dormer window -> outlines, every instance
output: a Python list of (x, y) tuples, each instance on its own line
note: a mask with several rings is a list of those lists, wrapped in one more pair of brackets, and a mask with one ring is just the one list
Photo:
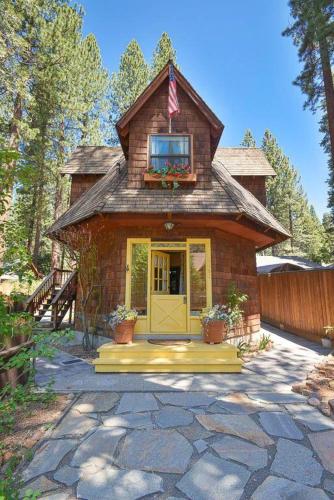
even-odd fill
[(158, 134), (156, 135), (151, 135), (149, 139), (149, 168), (153, 168), (155, 171), (164, 169), (169, 166), (188, 169), (191, 173), (191, 139), (190, 135), (173, 134), (167, 135)]

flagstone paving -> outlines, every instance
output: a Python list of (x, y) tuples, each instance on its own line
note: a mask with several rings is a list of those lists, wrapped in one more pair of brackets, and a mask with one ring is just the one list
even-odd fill
[(126, 500), (137, 499), (174, 500), (179, 499), (202, 500), (324, 500), (334, 498), (334, 422), (313, 408), (306, 405), (306, 398), (291, 391), (291, 383), (304, 377), (303, 371), (320, 360), (321, 347), (289, 337), (280, 341), (276, 335), (274, 349), (251, 362), (241, 374), (143, 374), (95, 375), (88, 364), (61, 365), (70, 356), (60, 352), (54, 361), (39, 361), (37, 382), (44, 386), (55, 375), (55, 390), (73, 392), (72, 406), (48, 437), (37, 446), (32, 461), (20, 470), (22, 479), (21, 494), (28, 488), (40, 489), (40, 500)]
[[(245, 393), (226, 400), (238, 404), (224, 408), (225, 413), (213, 413), (209, 410), (220, 404), (224, 396), (220, 393), (201, 393), (176, 393), (177, 399), (166, 393), (142, 393), (141, 406), (145, 411), (137, 412), (133, 404), (141, 394), (123, 393), (119, 399), (109, 393), (101, 393), (97, 400), (89, 393), (74, 396), (72, 406), (46, 441), (38, 447), (32, 460), (22, 472), (23, 483), (21, 491), (31, 488), (38, 489), (44, 500), (82, 499), (91, 500), (166, 499), (171, 498), (198, 500), (269, 500), (296, 499), (323, 500), (333, 498), (334, 480), (334, 430), (329, 430), (331, 420), (318, 413), (324, 430), (312, 432), (300, 417), (298, 406), (305, 407), (305, 398), (299, 403), (275, 403), (275, 411), (265, 411), (273, 408), (272, 397), (269, 402), (262, 401), (255, 412)], [(200, 414), (190, 411), (189, 406), (195, 405)], [(79, 432), (75, 425), (78, 421), (83, 428)]]

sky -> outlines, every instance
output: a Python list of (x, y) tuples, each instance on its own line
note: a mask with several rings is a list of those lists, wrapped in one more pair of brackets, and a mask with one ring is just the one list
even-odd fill
[(326, 180), (328, 175), (327, 158), (320, 146), (321, 136), (318, 130), (318, 118), (308, 110), (303, 110), (304, 97), (299, 88), (291, 84), (301, 69), (292, 39), (280, 36), (283, 30), (291, 21), (286, 0), (206, 0), (171, 0), (167, 2), (144, 0), (81, 0), (80, 4), (85, 8), (84, 34), (94, 33), (100, 46), (104, 65), (110, 72), (117, 71), (121, 55), (130, 41), (135, 38), (141, 47), (147, 61), (151, 62), (153, 51), (162, 33), (167, 31), (177, 52), (177, 61), (183, 74), (226, 126), (219, 146), (239, 146), (246, 128), (250, 128), (259, 146), (266, 128), (274, 134), (283, 150), (300, 173), (303, 187), (320, 218), (327, 209), (327, 187)]

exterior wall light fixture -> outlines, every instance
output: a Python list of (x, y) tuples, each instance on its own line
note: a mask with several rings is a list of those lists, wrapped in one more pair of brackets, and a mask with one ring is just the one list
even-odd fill
[(175, 225), (173, 222), (168, 222), (170, 221), (166, 222), (165, 221), (164, 226), (166, 230), (166, 231), (170, 231), (173, 230), (173, 229)]

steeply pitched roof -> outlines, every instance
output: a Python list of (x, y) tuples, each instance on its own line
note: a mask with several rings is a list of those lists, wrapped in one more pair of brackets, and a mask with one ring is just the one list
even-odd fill
[(253, 221), (261, 225), (266, 229), (271, 229), (278, 233), (285, 238), (290, 235), (253, 195), (239, 184), (229, 173), (221, 162), (213, 162), (213, 175), (212, 190), (204, 190), (200, 189), (169, 191), (162, 189), (127, 189), (127, 173), (126, 162), (124, 158), (119, 162), (115, 162), (104, 177), (78, 199), (53, 225), (49, 230), (48, 234), (55, 233), (70, 225), (75, 224), (98, 213), (194, 213), (230, 215), (244, 215)]
[[(217, 149), (214, 159), (220, 161), (232, 176), (271, 176), (276, 175), (266, 158), (262, 150), (257, 148), (224, 148), (222, 147)], [(97, 147), (85, 146), (80, 146), (74, 152), (69, 161), (62, 170), (62, 174), (105, 174), (115, 162), (121, 161), (124, 157), (121, 147), (109, 147), (101, 146)]]
[(274, 170), (269, 163), (264, 153), (261, 149), (257, 148), (229, 147), (222, 147), (217, 149), (214, 160), (219, 160), (225, 167), (232, 176), (275, 176), (276, 174)]
[[(153, 94), (169, 76), (169, 65), (172, 64), (170, 60), (165, 66), (146, 88), (133, 104), (119, 120), (116, 124), (116, 127), (125, 157), (127, 158), (128, 144), (128, 140), (127, 139), (129, 131), (129, 122)], [(188, 81), (174, 65), (174, 73), (176, 81), (200, 111), (206, 118), (210, 124), (212, 151), (213, 156), (217, 147), (224, 128), (224, 125), (199, 95)]]
[(323, 269), (322, 265), (305, 258), (298, 256), (268, 256), (256, 255), (257, 270), (259, 274), (264, 274), (280, 270), (283, 266), (288, 265), (297, 269), (304, 270), (319, 269)]

